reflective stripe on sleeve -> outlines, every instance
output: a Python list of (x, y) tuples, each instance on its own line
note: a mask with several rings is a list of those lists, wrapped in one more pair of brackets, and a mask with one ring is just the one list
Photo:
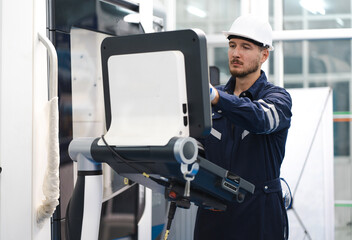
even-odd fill
[(270, 130), (268, 131), (273, 131), (279, 126), (279, 122), (280, 122), (279, 116), (275, 107), (273, 104), (269, 104), (264, 101), (264, 100), (261, 99), (257, 101), (261, 104), (260, 105), (266, 114), (269, 121), (270, 126)]

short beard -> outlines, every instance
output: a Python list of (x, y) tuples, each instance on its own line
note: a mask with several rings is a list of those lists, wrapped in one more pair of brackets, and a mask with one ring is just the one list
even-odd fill
[[(254, 62), (256, 63), (251, 64), (248, 69), (241, 71), (231, 70), (231, 68), (230, 67), (230, 72), (233, 77), (237, 77), (241, 78), (245, 77), (250, 74), (255, 72), (259, 69), (260, 65), (260, 63), (258, 62)], [(231, 65), (231, 62), (230, 63)]]

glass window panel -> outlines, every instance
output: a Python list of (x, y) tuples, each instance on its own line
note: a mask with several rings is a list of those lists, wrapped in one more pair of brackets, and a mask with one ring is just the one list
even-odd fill
[(284, 83), (284, 87), (288, 89), (293, 88), (303, 88), (303, 83)]
[[(351, 221), (352, 217), (352, 209), (351, 205), (347, 205), (343, 207), (339, 206), (335, 207), (335, 239), (338, 240), (350, 240), (352, 235), (352, 225)], [(343, 182), (343, 186), (345, 186), (346, 182)], [(344, 191), (347, 191), (345, 190), (349, 187), (345, 187)], [(342, 199), (340, 198), (334, 198), (337, 199)]]
[(343, 28), (351, 28), (351, 20), (349, 19), (337, 17), (335, 19), (323, 20), (319, 20), (309, 21), (308, 26), (309, 29), (324, 29)]
[(343, 14), (347, 13), (347, 14), (351, 13), (351, 1), (345, 0), (324, 0), (325, 5), (326, 15), (333, 14)]
[(284, 73), (287, 74), (301, 74), (303, 71), (303, 58), (302, 41), (292, 41), (288, 42), (284, 42), (283, 44), (284, 58)]
[(224, 0), (220, 1), (202, 0), (176, 0), (176, 29), (193, 28), (198, 28), (202, 29), (205, 33), (210, 34), (218, 33), (219, 34), (223, 31), (228, 30), (235, 19), (240, 15), (240, 11), (241, 7), (240, 0)]
[(274, 7), (273, 0), (269, 0), (269, 16), (270, 18), (273, 17), (274, 13)]
[(224, 48), (214, 48), (214, 65), (218, 67), (220, 71), (220, 82), (221, 84), (225, 84), (228, 80), (230, 76), (228, 61), (228, 48), (226, 47)]
[[(314, 29), (337, 28), (351, 28), (351, 1), (347, 0), (302, 0), (298, 1), (294, 0), (284, 0), (283, 4), (284, 30), (305, 29)], [(274, 1), (270, 0), (269, 3), (270, 16), (273, 16)]]
[(328, 86), (327, 82), (323, 81), (317, 81), (315, 82), (310, 82), (309, 85), (310, 88), (319, 87), (326, 87)]
[(283, 1), (283, 8), (284, 16), (293, 16), (302, 15), (303, 13), (302, 7), (301, 6), (297, 0), (287, 0)]
[(351, 110), (350, 101), (350, 93), (349, 88), (350, 90), (350, 84), (347, 79), (347, 81), (345, 82), (336, 82), (332, 84), (330, 84), (330, 88), (331, 86), (333, 90), (333, 111), (336, 112), (347, 112)]
[(348, 122), (334, 122), (334, 155), (337, 156), (350, 156), (351, 152), (350, 151), (350, 123)]
[(311, 15), (317, 16), (333, 14), (346, 14), (351, 13), (351, 5), (350, 1), (342, 0), (299, 0), (301, 1), (293, 0), (284, 0), (283, 3), (284, 11), (284, 15), (288, 16), (301, 15), (305, 12)]
[[(274, 74), (274, 62), (275, 56), (272, 51), (269, 55), (269, 60), (268, 58), (269, 64), (269, 74), (272, 75)], [(274, 49), (275, 47), (275, 42), (274, 44)]]
[(324, 40), (322, 41), (309, 41), (309, 50), (308, 54), (309, 58), (309, 73), (351, 73), (351, 40)]
[(284, 22), (283, 29), (286, 30), (300, 30), (304, 28), (303, 26), (303, 22), (295, 20), (284, 20)]
[[(334, 174), (335, 172), (335, 199), (342, 200), (352, 200), (352, 181), (346, 181), (346, 177), (344, 176), (351, 176), (352, 172), (352, 167), (351, 162), (348, 158), (344, 157), (338, 157), (336, 162), (335, 163)], [(348, 218), (344, 220), (338, 222), (337, 225), (343, 226), (347, 223), (346, 220), (350, 220), (352, 216), (350, 211), (348, 214)], [(342, 208), (346, 207), (350, 207), (352, 211), (352, 204), (350, 203), (349, 205), (345, 203), (339, 203), (335, 206)], [(337, 240), (342, 238), (336, 238)]]

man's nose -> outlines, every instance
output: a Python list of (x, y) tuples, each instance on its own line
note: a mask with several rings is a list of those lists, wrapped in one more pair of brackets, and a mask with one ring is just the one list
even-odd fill
[(239, 57), (240, 56), (240, 52), (238, 48), (234, 48), (232, 51), (232, 54), (230, 54), (234, 57)]

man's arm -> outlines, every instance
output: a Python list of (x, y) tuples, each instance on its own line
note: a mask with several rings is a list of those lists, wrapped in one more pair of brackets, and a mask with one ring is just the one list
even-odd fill
[(221, 110), (223, 115), (235, 124), (245, 129), (250, 132), (260, 134), (268, 134), (290, 126), (290, 120), (292, 115), (291, 111), (292, 101), (290, 96), (284, 89), (276, 87), (268, 91), (268, 93), (261, 99), (252, 101), (247, 97), (240, 98), (234, 95), (228, 94), (220, 90), (216, 91), (216, 96), (211, 103), (214, 105), (215, 110)]

